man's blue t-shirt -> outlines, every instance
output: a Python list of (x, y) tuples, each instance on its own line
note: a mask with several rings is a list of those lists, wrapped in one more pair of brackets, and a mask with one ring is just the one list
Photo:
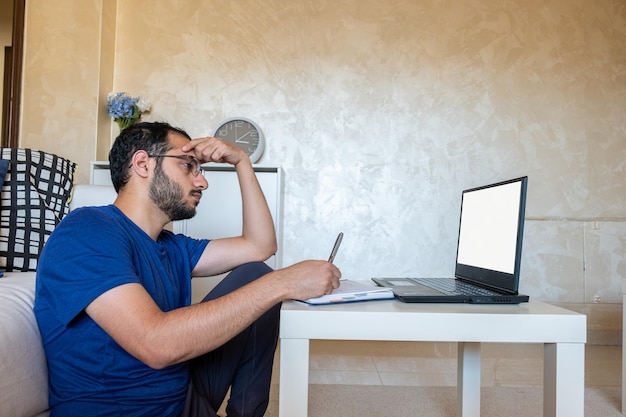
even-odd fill
[(41, 333), (47, 358), (49, 371), (51, 416), (178, 416), (182, 412), (186, 396), (188, 375), (185, 363), (160, 370), (152, 369), (127, 353), (83, 311), (96, 298), (112, 288), (129, 283), (140, 283), (164, 312), (189, 305), (191, 301), (191, 273), (209, 240), (197, 240), (163, 230), (156, 242), (114, 206), (102, 207), (88, 207), (77, 209), (66, 216), (49, 238), (38, 261), (35, 312)]

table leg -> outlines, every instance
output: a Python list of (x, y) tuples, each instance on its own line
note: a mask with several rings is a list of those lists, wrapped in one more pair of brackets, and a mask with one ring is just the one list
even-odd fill
[(458, 342), (458, 349), (457, 391), (457, 417), (480, 417), (480, 412), (481, 362), (481, 343), (474, 343)]
[(279, 417), (306, 417), (308, 413), (308, 394), (309, 372), (309, 339), (283, 339), (280, 340), (280, 370), (279, 393)]
[(584, 413), (584, 343), (552, 343), (544, 345), (544, 417), (583, 417)]

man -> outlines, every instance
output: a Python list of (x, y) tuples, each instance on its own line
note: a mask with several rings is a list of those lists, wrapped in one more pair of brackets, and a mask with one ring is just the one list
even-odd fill
[[(247, 155), (242, 150), (214, 138), (191, 139), (185, 132), (163, 123), (139, 123), (121, 131), (109, 155), (112, 180), (118, 195), (112, 206), (79, 208), (67, 215), (49, 238), (39, 260), (35, 309), (47, 357), (49, 371), (51, 416), (177, 416), (214, 416), (229, 388), (231, 392), (226, 410), (229, 416), (262, 416), (267, 408), (273, 356), (277, 344), (280, 301), (325, 295), (339, 286), (340, 271), (327, 261), (305, 261), (274, 272), (262, 262), (277, 250), (272, 218)], [(235, 167), (241, 188), (243, 208), (242, 236), (207, 241), (192, 239), (163, 229), (168, 222), (192, 217), (208, 184), (200, 172), (200, 162), (230, 163)], [(191, 305), (191, 277), (213, 275), (233, 270), (200, 304)]]

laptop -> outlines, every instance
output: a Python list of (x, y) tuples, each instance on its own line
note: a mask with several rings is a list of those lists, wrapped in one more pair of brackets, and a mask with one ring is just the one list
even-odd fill
[(526, 198), (527, 176), (462, 191), (461, 209), (455, 270), (455, 278), (371, 278), (377, 285), (392, 288), (395, 297), (402, 301), (412, 303), (439, 303), (516, 304), (529, 301), (529, 296), (518, 293)]

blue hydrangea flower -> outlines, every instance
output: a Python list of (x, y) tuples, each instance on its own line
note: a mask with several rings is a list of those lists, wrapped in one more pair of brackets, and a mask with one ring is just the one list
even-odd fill
[(115, 119), (125, 117), (131, 117), (135, 110), (135, 105), (139, 98), (133, 98), (126, 95), (125, 92), (110, 93), (107, 98), (107, 108), (109, 115)]
[(117, 93), (110, 93), (107, 98), (106, 108), (109, 114), (119, 126), (121, 130), (137, 122), (141, 117), (142, 113), (149, 111), (150, 105), (147, 100), (136, 97), (136, 98), (128, 96), (125, 92), (119, 92)]

